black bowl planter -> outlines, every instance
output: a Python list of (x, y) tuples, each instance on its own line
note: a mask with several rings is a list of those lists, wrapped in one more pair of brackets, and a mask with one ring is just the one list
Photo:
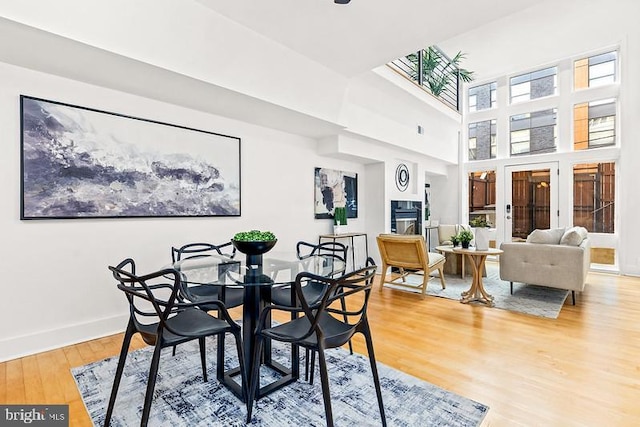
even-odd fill
[(247, 255), (261, 255), (267, 252), (273, 248), (277, 242), (277, 240), (263, 241), (242, 241), (232, 240), (233, 245), (238, 251)]

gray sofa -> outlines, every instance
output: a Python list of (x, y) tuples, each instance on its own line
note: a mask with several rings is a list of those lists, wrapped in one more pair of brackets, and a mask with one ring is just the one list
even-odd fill
[(572, 301), (575, 306), (575, 292), (584, 290), (590, 265), (590, 244), (586, 228), (581, 227), (573, 227), (544, 230), (534, 230), (528, 237), (526, 242), (503, 242), (500, 247), (504, 252), (500, 257), (500, 279), (511, 282), (511, 293), (513, 293), (513, 282), (517, 282), (570, 290), (572, 294)]

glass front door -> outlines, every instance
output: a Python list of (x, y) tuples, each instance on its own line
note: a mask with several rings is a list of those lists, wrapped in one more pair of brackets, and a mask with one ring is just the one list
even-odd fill
[(556, 162), (511, 166), (505, 168), (506, 187), (505, 196), (505, 232), (504, 241), (523, 241), (535, 229), (546, 229), (558, 227), (558, 166)]

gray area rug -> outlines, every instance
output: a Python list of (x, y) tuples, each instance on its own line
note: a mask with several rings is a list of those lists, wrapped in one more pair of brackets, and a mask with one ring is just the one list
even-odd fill
[[(254, 408), (252, 423), (245, 424), (246, 406), (215, 379), (215, 339), (207, 339), (209, 382), (203, 382), (197, 342), (181, 344), (172, 358), (171, 348), (163, 349), (150, 418), (150, 426), (304, 426), (325, 426), (325, 419), (321, 387), (317, 368), (313, 386), (302, 379), (259, 400)], [(489, 410), (487, 406), (455, 394), (382, 364), (378, 365), (388, 426), (478, 426)], [(368, 358), (342, 349), (334, 349), (326, 352), (327, 356), (335, 426), (377, 426), (381, 424)], [(129, 353), (112, 418), (111, 426), (139, 426), (152, 349), (148, 347)], [(83, 400), (94, 425), (102, 427), (117, 363), (117, 356), (72, 369), (72, 372)], [(237, 366), (231, 338), (226, 338), (226, 365), (230, 367)], [(275, 359), (285, 364), (288, 352), (279, 342), (274, 347)], [(263, 377), (270, 374), (263, 372)]]
[[(499, 266), (495, 263), (486, 262), (487, 276), (482, 278), (485, 290), (494, 297), (495, 308), (517, 312), (540, 317), (557, 318), (566, 298), (570, 291), (514, 282), (514, 288), (513, 295), (510, 294), (510, 283), (499, 278)], [(467, 274), (463, 280), (460, 276), (445, 275), (446, 289), (442, 289), (439, 278), (436, 271), (429, 281), (426, 294), (450, 299), (459, 300), (462, 292), (468, 290), (473, 278)], [(406, 282), (417, 284), (421, 283), (421, 277), (415, 276), (409, 276)], [(385, 284), (385, 286), (398, 289), (412, 291), (411, 289)], [(473, 302), (474, 305), (485, 305), (478, 302)]]

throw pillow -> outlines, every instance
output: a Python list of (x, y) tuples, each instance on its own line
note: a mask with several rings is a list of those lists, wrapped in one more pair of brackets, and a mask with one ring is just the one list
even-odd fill
[(565, 228), (557, 228), (555, 229), (550, 229), (544, 230), (540, 229), (536, 229), (531, 232), (527, 238), (526, 243), (549, 244), (558, 244), (562, 237), (565, 232)]
[(560, 240), (560, 244), (565, 245), (575, 246), (579, 246), (585, 238), (587, 238), (588, 234), (587, 230), (583, 227), (572, 227), (567, 229)]

